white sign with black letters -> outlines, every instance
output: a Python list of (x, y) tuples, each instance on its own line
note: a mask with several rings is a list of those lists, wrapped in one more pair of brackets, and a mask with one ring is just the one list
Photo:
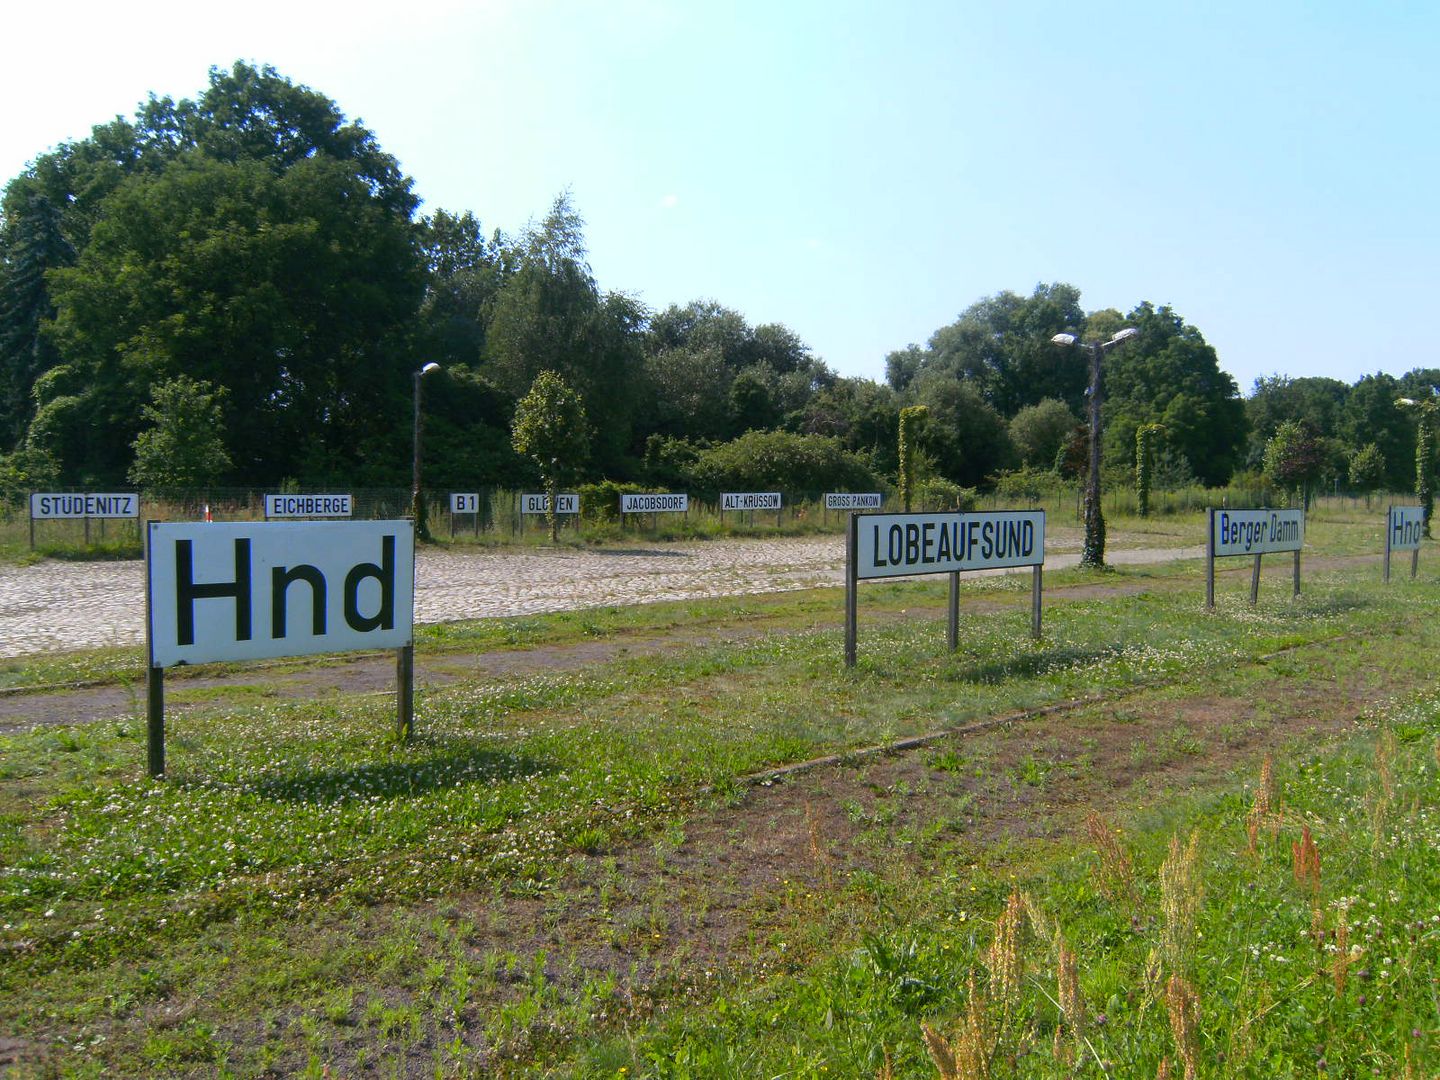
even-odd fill
[[(549, 507), (549, 497), (545, 494), (521, 494), (521, 514), (547, 514)], [(557, 497), (556, 515), (574, 515), (580, 512), (578, 493), (559, 493)]]
[(352, 516), (353, 502), (351, 494), (317, 494), (309, 495), (265, 494), (265, 512), (266, 519), (303, 518), (347, 518)]
[(777, 492), (754, 493), (721, 493), (721, 511), (748, 511), (763, 510), (770, 511), (782, 509), (782, 494)]
[(620, 513), (688, 512), (688, 494), (680, 493), (665, 493), (663, 494), (621, 494)]
[(37, 520), (94, 518), (105, 519), (139, 519), (140, 497), (135, 493), (32, 493), (30, 499), (30, 517)]
[(980, 569), (1031, 566), (1044, 563), (1044, 511), (1000, 511), (969, 513), (859, 514), (855, 571), (859, 579), (920, 574), (965, 572)]
[(884, 501), (884, 496), (880, 493), (826, 493), (824, 497), (824, 505), (826, 510), (878, 510), (882, 508)]
[(450, 510), (452, 514), (475, 514), (479, 512), (480, 498), (479, 493), (450, 493)]
[(1412, 551), (1420, 549), (1424, 531), (1424, 516), (1423, 507), (1418, 506), (1392, 506), (1389, 510), (1387, 529), (1387, 543), (1390, 551)]
[(850, 516), (847, 530), (845, 663), (848, 668), (857, 664), (858, 584), (860, 580), (943, 573), (950, 574), (946, 643), (953, 652), (959, 645), (959, 581), (961, 573), (975, 570), (1031, 567), (1032, 576), (1031, 635), (1038, 639), (1041, 635), (1045, 521), (1045, 511), (1017, 510), (1013, 511), (888, 514), (856, 513)]
[(412, 521), (349, 522), (149, 523), (146, 555), (149, 613), (148, 636), (151, 668), (164, 668), (180, 664), (255, 659), (347, 650), (400, 648), (413, 643), (414, 537)]

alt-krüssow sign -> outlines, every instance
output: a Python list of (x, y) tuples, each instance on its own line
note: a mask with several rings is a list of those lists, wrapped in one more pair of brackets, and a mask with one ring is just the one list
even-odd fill
[(721, 493), (721, 511), (729, 511), (781, 510), (782, 506), (782, 495), (778, 492), (752, 493)]
[(414, 523), (403, 520), (346, 522), (149, 523), (146, 559), (150, 663), (153, 668), (217, 661), (247, 660), (347, 650), (400, 648), (413, 642)]
[(303, 518), (347, 518), (352, 516), (353, 500), (351, 494), (319, 494), (307, 495), (265, 494), (265, 512), (266, 519)]
[[(549, 507), (549, 495), (541, 494), (522, 494), (520, 498), (520, 509), (522, 514), (547, 514)], [(561, 493), (557, 495), (556, 515), (575, 515), (580, 513), (579, 493)]]
[(135, 493), (32, 493), (30, 499), (30, 517), (37, 520), (94, 518), (105, 519), (139, 519), (140, 497)]
[(1044, 511), (998, 511), (967, 513), (863, 514), (856, 517), (856, 576), (860, 579), (920, 574), (962, 572), (983, 569), (1031, 566), (1044, 564)]

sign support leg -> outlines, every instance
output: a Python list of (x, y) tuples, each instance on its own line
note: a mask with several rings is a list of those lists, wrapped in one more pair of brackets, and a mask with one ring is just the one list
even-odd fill
[(1215, 609), (1215, 561), (1214, 538), (1214, 509), (1207, 511), (1206, 568), (1206, 608), (1209, 612)]
[(414, 719), (413, 696), (413, 645), (407, 645), (397, 649), (397, 735), (402, 742), (409, 742), (413, 735)]
[(848, 519), (846, 553), (846, 587), (845, 598), (846, 618), (844, 650), (845, 654), (844, 664), (848, 668), (854, 668), (857, 660), (857, 567), (858, 521), (853, 513)]
[(1033, 567), (1032, 584), (1032, 636), (1037, 640), (1042, 639), (1042, 591), (1043, 565), (1037, 565)]
[(1410, 576), (1413, 581), (1418, 575), (1418, 564), (1419, 550), (1418, 545), (1412, 552)]
[(164, 689), (163, 667), (147, 666), (147, 772), (150, 778), (160, 778), (165, 772)]
[(1256, 555), (1254, 560), (1250, 593), (1250, 603), (1253, 607), (1257, 602), (1260, 582), (1261, 570), (1262, 556)]
[(1294, 552), (1293, 573), (1293, 596), (1298, 597), (1301, 592), (1301, 554), (1298, 549)]
[(958, 647), (959, 582), (959, 572), (951, 572), (949, 576), (948, 610), (947, 631), (947, 644), (950, 651), (955, 652)]

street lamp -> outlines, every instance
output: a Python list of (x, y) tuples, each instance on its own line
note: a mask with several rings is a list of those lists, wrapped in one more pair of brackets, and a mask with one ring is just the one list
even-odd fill
[(425, 513), (421, 487), (422, 380), (425, 375), (440, 370), (440, 364), (431, 361), (413, 373), (413, 432), (412, 513), (418, 537), (421, 541), (429, 542), (431, 538)]
[(1106, 353), (1139, 334), (1139, 330), (1133, 327), (1120, 330), (1106, 342), (1085, 344), (1075, 334), (1059, 333), (1050, 339), (1057, 345), (1082, 348), (1088, 352), (1090, 365), (1088, 395), (1089, 443), (1089, 463), (1084, 506), (1084, 520), (1085, 534), (1081, 560), (1081, 566), (1096, 568), (1104, 567), (1105, 528), (1101, 506), (1100, 480), (1101, 458), (1101, 409), (1102, 397), (1101, 360)]

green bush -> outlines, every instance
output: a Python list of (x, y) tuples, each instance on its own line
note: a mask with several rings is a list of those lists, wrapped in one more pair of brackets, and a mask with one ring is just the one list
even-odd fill
[(752, 431), (732, 441), (702, 452), (695, 464), (693, 472), (696, 488), (704, 492), (776, 490), (793, 493), (823, 490), (874, 490), (880, 485), (867, 462), (856, 454), (845, 450), (838, 439), (816, 435), (802, 435), (781, 431)]

